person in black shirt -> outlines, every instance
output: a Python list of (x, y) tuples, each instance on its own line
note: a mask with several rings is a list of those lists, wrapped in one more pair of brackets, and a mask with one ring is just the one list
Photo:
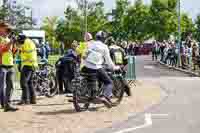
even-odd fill
[[(56, 63), (56, 74), (57, 80), (59, 87), (59, 92), (60, 94), (67, 93), (71, 93), (71, 88), (70, 90), (71, 84), (70, 86), (71, 82), (71, 81), (74, 77), (74, 71), (76, 70), (74, 70), (76, 63), (79, 63), (80, 62), (78, 56), (75, 51), (75, 50), (77, 46), (76, 42), (75, 42), (72, 44), (72, 48), (67, 50), (63, 57), (60, 58)], [(65, 86), (63, 87), (63, 84)], [(64, 88), (65, 88), (66, 89), (62, 89)]]
[[(128, 64), (126, 56), (124, 49), (119, 46), (116, 45), (114, 40), (111, 36), (107, 41), (107, 45), (109, 45), (110, 53), (112, 59), (115, 64), (115, 65), (120, 66), (126, 66)], [(124, 83), (126, 86), (125, 91), (128, 96), (132, 96), (131, 91), (131, 89), (126, 81), (124, 81)]]
[(164, 55), (165, 43), (163, 43), (165, 42), (161, 43), (160, 48), (161, 59), (160, 60), (162, 63), (164, 60)]

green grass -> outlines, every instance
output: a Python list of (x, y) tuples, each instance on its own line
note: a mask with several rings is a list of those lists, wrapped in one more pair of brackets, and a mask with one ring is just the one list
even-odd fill
[(56, 61), (62, 56), (58, 55), (50, 55), (48, 60), (49, 64), (54, 65), (55, 65)]

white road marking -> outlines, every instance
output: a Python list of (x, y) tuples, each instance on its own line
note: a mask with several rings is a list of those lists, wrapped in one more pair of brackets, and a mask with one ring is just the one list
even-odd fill
[(149, 113), (145, 114), (145, 123), (142, 125), (136, 127), (124, 129), (120, 131), (114, 132), (115, 133), (125, 133), (133, 131), (139, 129), (146, 128), (150, 126), (152, 126), (153, 123), (152, 118), (153, 117), (167, 117), (170, 115), (166, 114), (152, 114)]
[(154, 69), (156, 67), (152, 66), (144, 66), (144, 69)]

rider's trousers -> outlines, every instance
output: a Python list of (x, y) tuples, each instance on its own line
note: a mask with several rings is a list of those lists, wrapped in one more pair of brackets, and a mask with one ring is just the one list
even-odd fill
[(97, 69), (97, 70), (84, 67), (82, 70), (83, 72), (87, 73), (96, 74), (98, 80), (104, 84), (104, 89), (103, 87), (104, 91), (104, 96), (108, 98), (110, 98), (112, 95), (113, 83), (111, 79), (104, 69)]

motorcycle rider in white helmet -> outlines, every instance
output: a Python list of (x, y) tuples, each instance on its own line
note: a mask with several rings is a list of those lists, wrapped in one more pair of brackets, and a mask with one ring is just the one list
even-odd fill
[(104, 68), (104, 66), (106, 66), (110, 69), (115, 70), (117, 70), (121, 68), (117, 66), (116, 67), (112, 60), (110, 54), (109, 48), (108, 47), (104, 42), (106, 38), (106, 33), (102, 31), (99, 31), (96, 35), (96, 41), (94, 41), (90, 42), (88, 46), (88, 50), (85, 58), (83, 64), (84, 64), (84, 68), (81, 70), (86, 73), (96, 74), (98, 80), (104, 84), (104, 93), (102, 97), (98, 97), (98, 99), (102, 101), (108, 108), (111, 108), (112, 106), (111, 98), (112, 96), (113, 83), (111, 79)]

